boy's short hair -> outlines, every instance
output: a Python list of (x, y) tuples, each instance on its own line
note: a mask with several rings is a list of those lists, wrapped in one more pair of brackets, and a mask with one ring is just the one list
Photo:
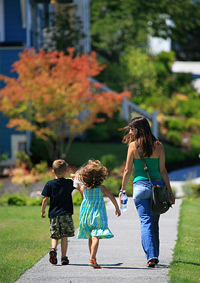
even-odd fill
[(54, 161), (52, 166), (54, 171), (56, 175), (60, 175), (65, 173), (67, 169), (67, 162), (66, 164), (65, 160), (59, 159)]

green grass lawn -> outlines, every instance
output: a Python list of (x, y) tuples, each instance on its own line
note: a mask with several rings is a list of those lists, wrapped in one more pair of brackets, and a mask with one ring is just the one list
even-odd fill
[[(26, 270), (30, 268), (44, 256), (49, 252), (48, 248), (51, 242), (49, 236), (49, 218), (42, 219), (40, 216), (41, 207), (37, 206), (0, 206), (0, 234), (1, 256), (2, 254), (0, 265), (0, 282), (5, 283), (11, 283), (16, 281)], [(169, 274), (171, 283), (177, 282), (178, 283), (186, 282), (191, 283), (200, 281), (200, 227), (199, 223), (200, 215), (200, 198), (189, 200), (184, 200), (182, 203), (180, 213), (180, 219), (178, 227), (178, 237), (174, 252), (173, 259), (170, 265), (170, 269)], [(74, 206), (74, 216), (73, 216), (75, 227), (77, 229), (78, 225), (79, 206)]]
[[(89, 159), (101, 159), (102, 155), (105, 155), (110, 154), (115, 155), (118, 161), (119, 166), (125, 162), (127, 153), (128, 147), (127, 145), (119, 142), (120, 143), (99, 143), (79, 142), (73, 142), (68, 153), (66, 157), (66, 160), (69, 164), (77, 166), (82, 166)], [(183, 152), (178, 148), (164, 143), (164, 148), (166, 156), (166, 163), (180, 162), (184, 161), (184, 157), (185, 153)]]
[(170, 278), (170, 282), (184, 283), (189, 282), (187, 283), (200, 282), (200, 198), (195, 198), (197, 199), (184, 200), (181, 206), (180, 215), (180, 219), (178, 229), (178, 237), (176, 245), (174, 251), (173, 259), (170, 265), (170, 273), (169, 271)]
[(73, 142), (69, 151), (66, 157), (66, 161), (70, 164), (72, 165), (81, 166), (90, 159), (101, 159), (101, 156), (104, 155), (111, 154), (115, 155), (118, 161), (119, 165), (121, 165), (126, 159), (126, 155), (128, 147), (125, 145), (121, 143), (98, 143), (78, 142)]
[[(43, 219), (40, 217), (41, 207), (37, 206), (0, 206), (0, 243), (1, 249), (0, 272), (0, 282), (5, 283), (11, 283), (16, 281), (26, 270), (30, 268), (46, 254), (50, 251), (48, 249), (51, 245), (49, 226), (49, 219), (47, 218)], [(74, 206), (74, 216), (73, 216), (75, 228), (78, 227), (79, 206)]]

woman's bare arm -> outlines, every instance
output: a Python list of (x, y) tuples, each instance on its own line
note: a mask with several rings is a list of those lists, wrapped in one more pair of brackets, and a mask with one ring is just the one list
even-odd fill
[(131, 143), (130, 144), (128, 149), (126, 163), (123, 175), (121, 190), (125, 190), (127, 184), (130, 176), (133, 171), (133, 175), (134, 173), (133, 161), (134, 157), (133, 151), (135, 146), (133, 142)]

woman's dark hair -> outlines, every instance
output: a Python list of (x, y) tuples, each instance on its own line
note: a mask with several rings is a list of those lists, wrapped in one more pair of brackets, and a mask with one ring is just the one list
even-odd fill
[(123, 137), (123, 143), (127, 143), (130, 144), (131, 142), (136, 140), (138, 142), (140, 149), (145, 157), (150, 157), (152, 154), (155, 144), (155, 143), (157, 140), (153, 134), (152, 133), (149, 123), (147, 119), (143, 117), (136, 117), (132, 119), (131, 120), (127, 127), (123, 128), (123, 130), (125, 130), (136, 129), (136, 133), (137, 134), (133, 135), (129, 133)]

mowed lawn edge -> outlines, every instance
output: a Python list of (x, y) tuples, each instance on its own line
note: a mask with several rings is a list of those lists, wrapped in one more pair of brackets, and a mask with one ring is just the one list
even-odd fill
[(173, 282), (182, 283), (187, 283), (200, 282), (200, 198), (192, 198), (182, 202), (180, 210), (180, 215), (178, 227), (178, 232), (176, 244), (174, 249), (173, 258), (170, 264), (170, 270), (168, 275), (170, 276), (170, 283), (175, 283)]
[[(26, 270), (30, 268), (49, 252), (49, 248), (51, 244), (49, 228), (49, 218), (42, 219), (40, 215), (41, 211), (41, 206), (0, 206), (0, 243), (1, 249), (0, 272), (0, 282), (5, 283), (11, 283), (16, 281)], [(74, 206), (74, 213), (73, 217), (75, 229), (78, 229), (79, 206)], [(48, 211), (46, 208), (46, 215)]]

